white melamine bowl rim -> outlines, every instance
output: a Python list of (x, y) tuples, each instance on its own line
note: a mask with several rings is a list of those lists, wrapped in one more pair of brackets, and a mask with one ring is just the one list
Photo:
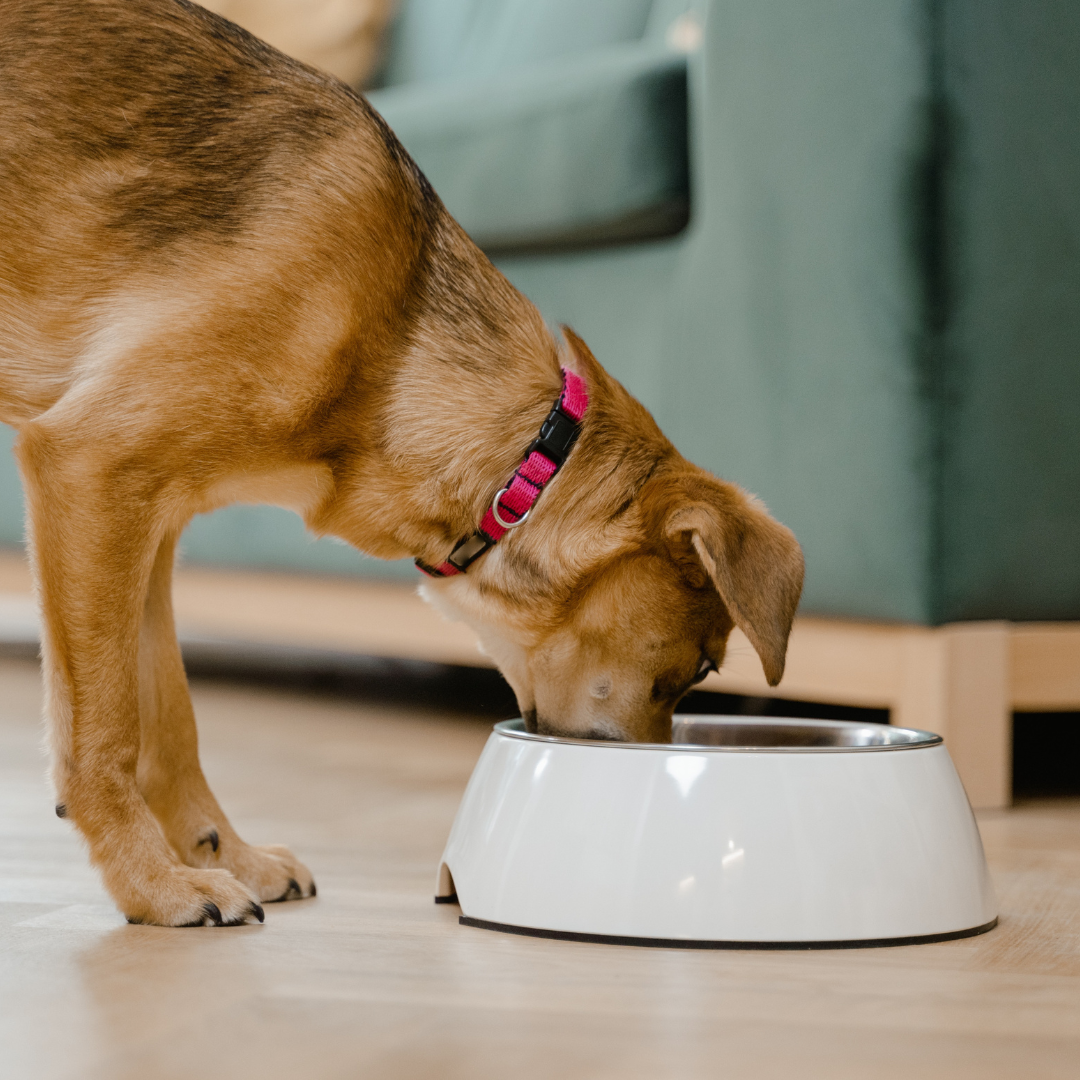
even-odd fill
[(494, 725), (494, 732), (503, 737), (566, 747), (598, 747), (652, 751), (701, 753), (806, 754), (887, 752), (926, 749), (941, 745), (943, 741), (941, 736), (928, 731), (867, 722), (716, 714), (676, 714), (672, 723), (685, 722), (768, 729), (779, 734), (788, 729), (809, 727), (819, 729), (823, 733), (852, 734), (858, 729), (874, 729), (875, 736), (887, 731), (889, 742), (866, 745), (756, 745), (752, 744), (726, 745), (675, 742), (658, 744), (564, 737), (527, 732), (522, 718), (500, 722)]

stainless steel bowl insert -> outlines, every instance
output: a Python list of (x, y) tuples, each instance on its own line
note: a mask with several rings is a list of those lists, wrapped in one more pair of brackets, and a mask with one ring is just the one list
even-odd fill
[(610, 746), (668, 750), (677, 749), (729, 752), (849, 752), (910, 750), (935, 746), (943, 742), (940, 736), (929, 732), (880, 724), (830, 720), (711, 715), (676, 715), (673, 719), (672, 744), (656, 744), (577, 739), (527, 733), (522, 720), (506, 721), (496, 725), (496, 731), (509, 737), (557, 743)]

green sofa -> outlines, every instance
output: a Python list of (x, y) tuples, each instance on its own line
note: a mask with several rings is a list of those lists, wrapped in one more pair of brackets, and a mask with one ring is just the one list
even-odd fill
[[(804, 544), (808, 569), (802, 610), (823, 615), (936, 624), (966, 619), (1080, 619), (1080, 79), (1080, 5), (1042, 0), (712, 0), (403, 0), (380, 84), (370, 95), (462, 224), (552, 322), (568, 322), (647, 406), (686, 456), (761, 495)], [(243, 507), (195, 521), (184, 542), (188, 559), (338, 572), (413, 575), (410, 567), (362, 559), (340, 545), (305, 541), (299, 521), (273, 509)], [(0, 477), (0, 541), (19, 538), (16, 488), (10, 472)]]

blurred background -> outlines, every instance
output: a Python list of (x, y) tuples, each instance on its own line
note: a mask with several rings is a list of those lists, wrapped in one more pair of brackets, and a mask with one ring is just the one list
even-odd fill
[[(283, 49), (365, 90), (466, 230), (551, 322), (572, 324), (607, 368), (644, 402), (686, 457), (758, 494), (799, 537), (807, 557), (806, 590), (788, 679), (770, 700), (752, 654), (742, 644), (711, 689), (753, 698), (728, 707), (834, 712), (853, 707), (947, 731), (968, 786), (988, 805), (1007, 803), (1013, 780), (1040, 773), (1025, 760), (1054, 722), (1064, 785), (1075, 784), (1080, 696), (1080, 238), (1080, 6), (1064, 0), (386, 0), (218, 0), (208, 5)], [(412, 564), (379, 563), (332, 541), (312, 541), (288, 511), (240, 505), (195, 520), (185, 535), (177, 600), (190, 662), (338, 677), (385, 671), (484, 669), (467, 630), (442, 625), (411, 596)], [(34, 638), (34, 619), (19, 554), (23, 526), (18, 481), (5, 428), (0, 449), (0, 543), (9, 546), (0, 579), (0, 622), (10, 643)], [(496, 679), (493, 709), (513, 708)]]

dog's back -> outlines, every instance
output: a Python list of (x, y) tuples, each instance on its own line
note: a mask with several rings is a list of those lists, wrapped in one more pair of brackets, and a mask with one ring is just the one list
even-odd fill
[[(273, 50), (227, 21), (183, 0), (0, 0), (0, 327), (0, 420), (18, 424), (44, 411), (63, 393), (109, 307), (151, 280), (171, 294), (201, 277), (208, 298), (252, 284), (252, 303), (267, 303), (253, 279), (287, 263), (329, 253), (341, 276), (377, 274), (384, 289), (409, 279), (423, 239), (416, 232), (443, 215), (441, 206), (381, 119), (348, 87)], [(279, 273), (293, 282), (318, 275)]]

